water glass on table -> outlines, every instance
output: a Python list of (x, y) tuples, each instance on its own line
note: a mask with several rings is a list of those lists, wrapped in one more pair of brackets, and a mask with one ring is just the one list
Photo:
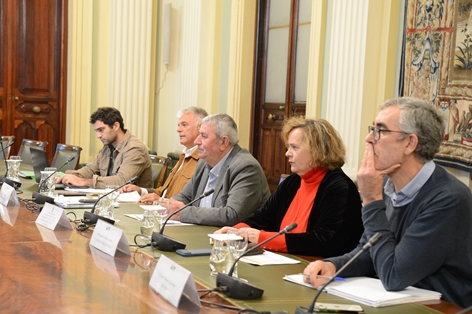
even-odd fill
[(146, 209), (143, 214), (143, 219), (141, 220), (140, 233), (150, 238), (152, 236), (152, 232), (154, 231), (155, 224), (151, 211)]
[(19, 169), (22, 161), (20, 156), (9, 156), (11, 157), (7, 160), (7, 179), (14, 180), (12, 181), (20, 182), (19, 175)]
[(211, 272), (211, 275), (216, 276), (219, 272), (227, 274), (230, 270), (234, 261), (233, 256), (229, 249), (229, 245), (227, 241), (214, 239), (213, 241), (213, 245), (209, 260), (209, 264)]
[(155, 218), (159, 225), (157, 231), (158, 233), (162, 228), (162, 226), (165, 220), (168, 216), (170, 211), (170, 201), (166, 199), (162, 199), (164, 200), (157, 200), (153, 202), (152, 212)]
[(105, 193), (101, 195), (99, 195), (100, 200), (95, 210), (95, 214), (99, 215), (106, 218), (113, 219), (114, 221), (114, 206), (113, 197), (111, 194), (101, 198)]
[(110, 196), (112, 203), (115, 203), (117, 200), (120, 194), (120, 192), (119, 185), (107, 185), (106, 188), (106, 193), (110, 193), (108, 192), (113, 191), (109, 196)]
[(54, 196), (55, 188), (55, 181), (56, 175), (55, 173), (57, 169), (54, 167), (46, 167), (43, 171), (39, 172), (41, 173), (40, 188), (40, 193), (50, 196)]
[[(247, 250), (248, 246), (248, 240), (246, 235), (241, 235), (240, 233), (241, 239), (235, 240), (229, 240), (229, 249), (232, 255), (234, 260), (235, 260), (241, 256)], [(232, 276), (238, 278), (237, 268), (238, 264), (236, 262)], [(238, 234), (238, 230), (228, 230), (227, 234)]]

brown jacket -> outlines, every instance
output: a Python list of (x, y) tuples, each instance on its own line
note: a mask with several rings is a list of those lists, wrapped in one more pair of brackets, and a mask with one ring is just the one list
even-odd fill
[(79, 170), (73, 171), (66, 171), (66, 173), (71, 173), (83, 178), (93, 178), (93, 188), (106, 188), (107, 185), (121, 185), (135, 176), (139, 176), (138, 180), (133, 184), (147, 188), (153, 186), (152, 175), (151, 162), (147, 148), (138, 138), (134, 136), (128, 131), (126, 131), (124, 138), (117, 146), (114, 152), (114, 162), (112, 175), (107, 177), (110, 155), (110, 149), (108, 145), (104, 146), (95, 159)]
[[(184, 153), (180, 154), (179, 160), (170, 173), (163, 185), (159, 187), (152, 191), (160, 196), (162, 196), (163, 191), (167, 189), (165, 196), (167, 198), (169, 198), (176, 194), (180, 192), (188, 182), (194, 173), (199, 159), (198, 154), (198, 150), (195, 150), (192, 155), (186, 158)], [(185, 159), (185, 163), (179, 171), (180, 166), (184, 160)]]

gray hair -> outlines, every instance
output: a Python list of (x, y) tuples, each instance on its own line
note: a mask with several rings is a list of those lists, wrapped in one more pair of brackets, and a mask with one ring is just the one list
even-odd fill
[(230, 145), (232, 146), (236, 145), (239, 141), (238, 136), (237, 126), (235, 122), (229, 115), (225, 114), (215, 114), (206, 117), (202, 120), (202, 124), (211, 124), (215, 125), (216, 133), (216, 137), (219, 139), (226, 135), (229, 139)]
[(400, 97), (388, 100), (379, 109), (382, 110), (391, 106), (396, 106), (401, 109), (398, 121), (398, 126), (400, 130), (408, 134), (415, 134), (418, 138), (418, 145), (415, 151), (417, 157), (424, 162), (432, 160), (439, 149), (444, 137), (445, 124), (444, 120), (436, 108), (428, 102), (418, 99), (410, 97)]
[(190, 113), (193, 114), (195, 120), (195, 124), (198, 125), (202, 123), (203, 118), (207, 117), (208, 115), (205, 109), (199, 107), (193, 106), (185, 108), (179, 110), (176, 117), (180, 119), (184, 114)]

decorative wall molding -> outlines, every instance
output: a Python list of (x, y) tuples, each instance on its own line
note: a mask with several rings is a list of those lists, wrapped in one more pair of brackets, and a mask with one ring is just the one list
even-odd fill
[(122, 114), (126, 129), (130, 129), (131, 133), (139, 138), (145, 143), (149, 143), (150, 113), (154, 112), (154, 105), (150, 103), (151, 83), (151, 69), (152, 15), (152, 0), (131, 1), (127, 0), (111, 0), (110, 29), (109, 70), (109, 103), (104, 105), (116, 107)]
[(355, 177), (357, 173), (359, 162), (358, 154), (360, 145), (360, 126), (362, 111), (365, 54), (366, 44), (366, 35), (368, 15), (368, 0), (360, 0), (356, 1), (334, 1), (331, 19), (331, 37), (329, 41), (330, 53), (325, 67), (328, 79), (326, 91), (326, 118), (339, 132), (345, 144), (347, 153), (346, 162), (343, 169), (349, 177)]

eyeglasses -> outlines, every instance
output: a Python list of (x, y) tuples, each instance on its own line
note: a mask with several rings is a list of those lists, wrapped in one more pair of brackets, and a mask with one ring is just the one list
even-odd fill
[(397, 131), (385, 129), (380, 129), (372, 126), (368, 126), (368, 131), (370, 132), (368, 133), (373, 132), (373, 136), (374, 140), (378, 141), (380, 138), (381, 131), (382, 132), (393, 132), (398, 133), (409, 134), (403, 131)]

